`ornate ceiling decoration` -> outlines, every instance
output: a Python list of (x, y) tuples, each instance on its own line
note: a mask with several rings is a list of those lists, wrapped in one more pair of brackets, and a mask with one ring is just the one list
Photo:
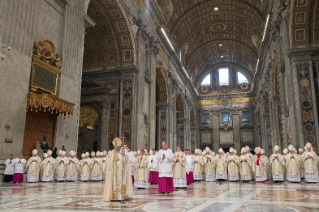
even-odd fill
[(135, 39), (130, 27), (130, 23), (125, 13), (122, 5), (117, 0), (91, 0), (88, 9), (88, 15), (96, 24), (95, 26), (86, 30), (84, 60), (84, 69), (105, 69), (111, 67), (119, 67), (132, 65), (136, 63)]
[(173, 13), (166, 27), (174, 46), (178, 49), (182, 51), (183, 62), (186, 69), (193, 78), (206, 70), (216, 64), (231, 63), (242, 67), (253, 74), (255, 70), (253, 68), (256, 64), (259, 50), (254, 44), (252, 40), (253, 35), (257, 35), (260, 40), (263, 33), (265, 22), (265, 16), (262, 12), (262, 1), (258, 0), (173, 0)]

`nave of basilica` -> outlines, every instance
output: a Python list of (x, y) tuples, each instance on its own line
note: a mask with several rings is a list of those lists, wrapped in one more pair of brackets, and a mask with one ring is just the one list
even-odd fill
[(0, 210), (21, 211), (190, 211), (298, 211), (302, 212), (319, 211), (318, 155), (319, 141), (319, 0), (0, 0), (0, 146)]

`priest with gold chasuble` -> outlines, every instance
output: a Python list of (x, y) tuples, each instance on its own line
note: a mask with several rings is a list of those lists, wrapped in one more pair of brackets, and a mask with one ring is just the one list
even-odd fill
[(174, 159), (172, 163), (173, 173), (173, 179), (174, 187), (177, 188), (185, 188), (187, 187), (186, 176), (186, 157), (185, 153), (181, 151), (181, 147), (179, 146), (177, 146), (177, 152), (175, 152), (174, 157)]
[(283, 156), (279, 153), (279, 149), (280, 149), (278, 145), (277, 144), (274, 148), (274, 154), (271, 155), (269, 161), (270, 159), (270, 163), (272, 172), (272, 177), (273, 181), (284, 181), (285, 162), (285, 160)]
[(309, 183), (317, 183), (318, 181), (318, 159), (317, 154), (313, 151), (312, 146), (309, 142), (308, 142), (305, 147), (305, 153), (304, 151), (303, 156), (305, 175), (305, 181)]
[(149, 186), (148, 181), (148, 158), (146, 154), (145, 155), (145, 150), (141, 150), (141, 155), (136, 158), (135, 163), (136, 172), (135, 175), (134, 186), (138, 188), (146, 188)]
[(133, 193), (133, 189), (131, 175), (131, 170), (130, 163), (128, 155), (122, 147), (122, 142), (119, 138), (115, 138), (112, 143), (115, 149), (111, 151), (109, 151), (108, 155), (109, 157), (107, 162), (106, 175), (105, 187), (104, 192), (104, 198), (103, 196), (104, 201), (121, 201), (128, 198), (133, 198), (134, 194)]
[(300, 174), (300, 167), (299, 158), (297, 154), (294, 152), (296, 151), (294, 147), (291, 145), (290, 144), (288, 148), (289, 152), (285, 157), (286, 159), (287, 179), (287, 181), (292, 182), (299, 182), (301, 181)]

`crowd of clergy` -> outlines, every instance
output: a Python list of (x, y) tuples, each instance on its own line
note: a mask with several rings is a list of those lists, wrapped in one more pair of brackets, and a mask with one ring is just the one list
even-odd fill
[[(145, 150), (131, 151), (126, 145), (124, 155), (127, 159), (130, 169), (132, 184), (136, 188), (147, 188), (151, 184), (158, 184), (158, 191), (161, 193), (170, 193), (179, 188), (185, 188), (196, 181), (205, 181), (209, 182), (218, 181), (254, 181), (258, 183), (263, 183), (269, 180), (276, 182), (284, 181), (295, 182), (301, 182), (303, 178), (308, 183), (318, 183), (318, 159), (317, 155), (313, 150), (311, 144), (307, 143), (304, 149), (299, 148), (298, 153), (294, 146), (290, 145), (281, 152), (279, 146), (273, 147), (273, 154), (268, 158), (265, 154), (265, 150), (258, 147), (254, 149), (255, 155), (252, 154), (248, 146), (242, 148), (239, 156), (236, 150), (232, 148), (226, 153), (220, 148), (217, 155), (207, 146), (204, 151), (196, 149), (193, 155), (188, 149), (182, 151), (180, 146), (177, 146), (177, 151), (174, 153), (166, 147), (166, 143), (163, 141), (162, 149), (157, 152), (155, 149), (149, 151)], [(26, 168), (27, 176), (27, 182), (49, 182), (56, 181), (60, 182), (69, 181), (97, 181), (108, 180), (106, 176), (108, 161), (113, 153), (110, 151), (83, 153), (80, 160), (76, 158), (76, 151), (70, 151), (68, 158), (65, 151), (60, 150), (58, 157), (54, 160), (51, 149), (43, 154), (43, 158), (39, 158), (37, 150), (32, 150), (32, 156), (26, 161), (21, 154), (18, 158), (14, 159), (12, 155), (5, 162), (6, 165), (4, 181), (18, 183), (23, 182), (23, 174)]]

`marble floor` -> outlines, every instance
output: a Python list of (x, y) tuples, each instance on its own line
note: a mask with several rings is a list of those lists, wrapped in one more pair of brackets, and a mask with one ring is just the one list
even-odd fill
[(170, 212), (195, 211), (206, 212), (215, 211), (219, 212), (223, 211), (250, 212), (262, 211), (267, 212), (273, 211), (280, 212), (294, 212), (298, 211), (302, 212), (319, 211), (319, 184), (311, 184), (279, 183), (277, 184), (269, 182), (265, 184), (246, 183), (214, 182), (209, 183), (203, 182), (197, 182), (186, 189), (181, 189), (176, 191), (171, 195), (163, 195), (157, 193), (157, 186), (152, 185), (149, 189), (140, 189), (134, 191), (135, 195), (134, 199), (121, 202), (103, 202), (102, 198), (104, 182), (92, 182), (84, 183), (80, 182), (64, 183), (51, 182), (53, 183), (20, 184), (4, 183), (0, 183), (0, 211), (38, 212), (47, 211), (61, 211), (65, 212), (74, 211), (135, 211)]

